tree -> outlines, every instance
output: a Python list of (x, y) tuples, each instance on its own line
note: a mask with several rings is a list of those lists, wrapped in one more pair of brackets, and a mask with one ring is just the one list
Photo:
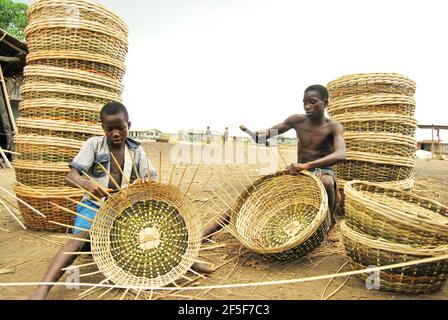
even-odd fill
[(17, 3), (10, 0), (0, 0), (0, 28), (3, 29), (13, 36), (21, 40), (25, 39), (24, 38), (24, 31), (27, 24), (27, 17), (26, 13), (28, 8), (28, 5), (24, 3)]

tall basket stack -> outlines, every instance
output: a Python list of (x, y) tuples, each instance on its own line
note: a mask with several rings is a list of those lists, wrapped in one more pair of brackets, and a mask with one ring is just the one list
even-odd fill
[(404, 190), (412, 190), (414, 185), (414, 171), (417, 147), (415, 136), (417, 125), (415, 117), (415, 101), (413, 97), (416, 90), (416, 83), (404, 76), (396, 74), (375, 73), (371, 74), (358, 74), (341, 77), (327, 84), (330, 96), (329, 112), (332, 118), (341, 123), (344, 129), (344, 136), (347, 146), (347, 161), (335, 166), (335, 170), (341, 189), (346, 181), (359, 180), (372, 182)]
[(35, 230), (58, 231), (65, 230), (47, 222), (48, 220), (70, 225), (73, 221), (73, 217), (53, 204), (74, 210), (75, 206), (72, 200), (80, 200), (83, 194), (80, 190), (71, 188), (66, 184), (65, 177), (69, 169), (68, 164), (76, 155), (85, 140), (92, 136), (104, 134), (100, 125), (99, 112), (105, 103), (113, 101), (120, 101), (123, 90), (122, 80), (125, 72), (124, 63), (128, 47), (127, 37), (128, 31), (126, 24), (117, 16), (103, 6), (84, 0), (36, 0), (28, 10), (29, 24), (26, 29), (26, 39), (29, 51), (22, 90), (23, 100), (20, 105), (21, 118), (17, 121), (19, 134), (16, 138), (17, 151), (21, 154), (15, 161), (17, 184), (14, 189), (18, 196), (46, 215), (47, 219), (42, 218), (23, 205), (21, 211), (27, 226)]

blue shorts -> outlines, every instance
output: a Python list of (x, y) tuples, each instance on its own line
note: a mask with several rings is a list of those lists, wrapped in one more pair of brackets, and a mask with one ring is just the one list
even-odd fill
[[(92, 224), (93, 223), (77, 215), (74, 221), (74, 227), (83, 229), (90, 230)], [(84, 216), (92, 220), (93, 220), (96, 214), (96, 212), (92, 210), (78, 204), (76, 208), (77, 213), (82, 216)], [(89, 200), (86, 200), (82, 202), (82, 203), (96, 210), (99, 209), (99, 206)], [(81, 230), (75, 229), (74, 228), (73, 234), (76, 235), (82, 232)]]

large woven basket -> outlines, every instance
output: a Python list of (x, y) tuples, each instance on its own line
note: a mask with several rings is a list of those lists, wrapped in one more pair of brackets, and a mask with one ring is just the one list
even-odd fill
[(187, 273), (199, 255), (201, 240), (201, 221), (196, 206), (187, 196), (175, 187), (156, 183), (133, 185), (113, 195), (101, 207), (94, 220), (91, 231), (91, 241), (93, 257), (100, 271), (109, 279), (118, 285), (130, 286), (161, 287), (174, 282)]
[(124, 62), (120, 60), (114, 59), (104, 55), (94, 54), (73, 50), (55, 51), (43, 50), (38, 52), (30, 52), (27, 56), (27, 65), (43, 65), (74, 70), (80, 70), (95, 74), (98, 74), (115, 80), (122, 81), (126, 70)]
[(76, 123), (64, 121), (41, 119), (31, 119), (22, 117), (17, 120), (18, 130), (20, 134), (25, 135), (47, 136), (52, 137), (57, 137), (74, 140), (78, 140), (83, 142), (93, 136), (99, 136), (104, 135), (104, 132), (99, 124), (94, 125), (82, 123)]
[(416, 86), (415, 82), (405, 76), (391, 73), (367, 73), (365, 74), (358, 74), (343, 76), (329, 83), (327, 87), (330, 94), (330, 98), (333, 99), (343, 96), (345, 97), (354, 95), (374, 93), (375, 94), (397, 94), (409, 96), (413, 96), (416, 90)]
[(332, 119), (342, 124), (345, 132), (356, 133), (360, 132), (379, 133), (388, 133), (408, 136), (414, 138), (417, 127), (417, 122), (415, 118), (410, 116), (396, 115), (392, 114), (368, 112), (351, 112), (349, 113), (340, 114), (332, 116)]
[(36, 118), (52, 120), (72, 121), (72, 122), (93, 124), (97, 125), (100, 121), (100, 112), (103, 105), (77, 101), (73, 100), (55, 99), (37, 99), (33, 100), (28, 100), (20, 102), (19, 109), (22, 117), (29, 118)]
[(71, 17), (53, 18), (49, 20), (30, 22), (25, 30), (25, 34), (29, 51), (34, 52), (51, 50), (51, 51), (74, 50), (95, 54), (105, 55), (124, 62), (128, 49), (127, 37), (121, 33), (110, 29), (101, 23), (82, 20)]
[[(404, 244), (388, 241), (380, 237), (373, 237), (362, 233), (350, 227), (349, 227), (344, 220), (341, 224), (341, 231), (346, 252), (353, 269), (360, 270), (375, 266), (377, 267), (409, 262), (426, 258), (439, 256), (448, 253), (448, 246), (446, 245), (432, 247)], [(407, 294), (420, 294), (429, 293), (440, 290), (448, 276), (448, 260), (443, 260), (438, 262), (421, 264), (414, 266), (386, 270), (379, 273), (379, 290), (389, 291)], [(360, 279), (366, 280), (369, 275), (363, 274)]]
[(328, 199), (324, 186), (317, 177), (307, 172), (303, 172), (295, 177), (284, 172), (262, 177), (253, 183), (239, 198), (231, 214), (229, 230), (246, 247), (252, 251), (266, 256), (271, 259), (284, 260), (294, 259), (313, 251), (325, 238), (329, 230), (331, 221), (328, 208)]
[(448, 208), (437, 202), (394, 188), (388, 188), (370, 183), (353, 181), (346, 184), (344, 188), (345, 198), (345, 212), (347, 225), (356, 228), (365, 233), (375, 237), (379, 237), (404, 244), (423, 246), (444, 245), (448, 243)]
[(65, 232), (66, 228), (48, 222), (51, 221), (67, 225), (72, 225), (75, 216), (61, 209), (54, 205), (55, 204), (72, 211), (76, 211), (76, 204), (66, 198), (67, 197), (76, 201), (80, 201), (83, 196), (83, 192), (77, 189), (63, 187), (53, 188), (43, 188), (33, 189), (23, 186), (15, 185), (14, 190), (18, 198), (21, 199), (46, 216), (46, 218), (42, 217), (26, 206), (19, 202), (18, 203), (20, 210), (26, 226), (30, 229), (39, 231), (60, 232)]
[(29, 8), (27, 13), (29, 21), (46, 21), (55, 18), (62, 18), (73, 17), (80, 20), (89, 21), (100, 23), (117, 32), (121, 33), (126, 37), (128, 34), (128, 28), (125, 22), (119, 17), (105, 7), (101, 5), (88, 1), (82, 0), (36, 0)]
[(17, 158), (18, 160), (33, 161), (56, 162), (61, 162), (70, 163), (77, 154), (81, 148), (83, 143), (81, 141), (64, 139), (65, 138), (54, 138), (46, 136), (17, 135), (14, 139), (16, 147), (16, 151), (21, 154)]
[(68, 186), (66, 180), (66, 176), (69, 171), (68, 163), (62, 162), (55, 163), (43, 161), (33, 161), (17, 160), (13, 162), (16, 175), (16, 180), (21, 183), (34, 188), (37, 187), (50, 187), (54, 188)]

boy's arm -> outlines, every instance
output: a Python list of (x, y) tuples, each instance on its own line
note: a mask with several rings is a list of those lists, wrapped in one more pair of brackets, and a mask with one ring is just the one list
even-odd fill
[(91, 138), (86, 141), (81, 149), (73, 160), (69, 165), (70, 170), (66, 177), (66, 180), (69, 185), (76, 188), (79, 186), (85, 189), (96, 196), (100, 198), (107, 196), (103, 189), (89, 180), (82, 178), (82, 172), (87, 173), (94, 163), (95, 157), (94, 145), (95, 138)]
[(283, 123), (278, 124), (267, 130), (257, 131), (255, 133), (248, 129), (244, 126), (240, 126), (240, 129), (250, 135), (255, 142), (266, 140), (273, 138), (286, 132), (294, 128), (296, 123), (300, 121), (304, 117), (301, 115), (293, 115), (285, 120)]
[(338, 163), (346, 160), (346, 146), (345, 141), (343, 135), (343, 128), (341, 124), (335, 121), (333, 128), (333, 138), (334, 152), (325, 157), (307, 163), (293, 164), (289, 168), (291, 174), (295, 174), (301, 171), (305, 170), (309, 170), (321, 167), (330, 167)]

